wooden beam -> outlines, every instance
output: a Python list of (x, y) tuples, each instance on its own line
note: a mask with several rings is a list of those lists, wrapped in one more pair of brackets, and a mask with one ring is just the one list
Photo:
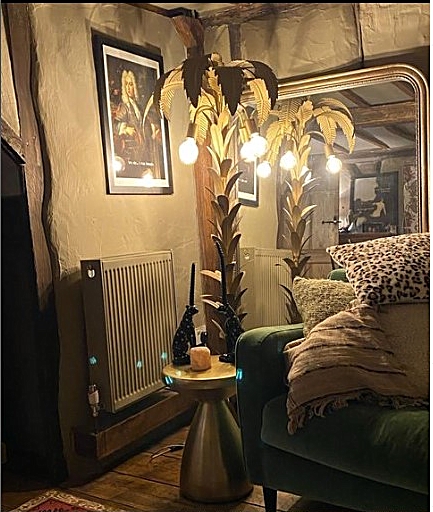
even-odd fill
[(205, 28), (224, 25), (239, 24), (258, 18), (262, 18), (270, 16), (278, 16), (305, 13), (323, 6), (323, 4), (316, 3), (310, 4), (300, 3), (302, 4), (276, 3), (242, 3), (238, 4), (234, 4), (233, 7), (227, 7), (206, 12), (201, 15), (200, 18)]
[(380, 105), (378, 106), (360, 107), (350, 108), (354, 121), (355, 129), (358, 127), (364, 127), (383, 126), (404, 123), (413, 123), (414, 119), (416, 119), (416, 106), (414, 101), (406, 101), (404, 102)]
[(179, 36), (187, 50), (188, 57), (203, 55), (204, 51), (204, 29), (200, 20), (189, 16), (180, 15), (172, 18), (172, 22)]
[[(194, 166), (194, 172), (196, 207), (200, 246), (200, 269), (216, 270), (218, 262), (217, 252), (211, 236), (214, 232), (213, 223), (214, 217), (209, 190), (213, 190), (213, 182), (208, 168), (213, 164), (205, 143), (199, 147), (199, 157)], [(178, 34), (186, 48), (188, 57), (204, 55), (204, 30), (201, 21), (195, 18), (186, 16), (177, 16), (171, 19)], [(213, 354), (225, 352), (225, 350), (219, 337), (218, 329), (213, 321), (216, 314), (215, 310), (209, 306), (205, 304), (206, 329), (208, 333), (208, 346)], [(202, 276), (202, 293), (206, 295), (220, 295), (218, 283), (206, 276)]]

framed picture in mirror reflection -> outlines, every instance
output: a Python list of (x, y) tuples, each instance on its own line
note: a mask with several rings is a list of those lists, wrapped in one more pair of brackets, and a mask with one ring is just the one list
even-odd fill
[(351, 197), (350, 201), (353, 226), (352, 233), (386, 233), (397, 234), (399, 225), (398, 210), (398, 202), (399, 172), (391, 172), (383, 173), (353, 178), (351, 185)]
[(246, 162), (242, 159), (238, 164), (238, 171), (242, 173), (238, 179), (238, 196), (240, 203), (246, 206), (258, 207), (259, 203), (259, 183), (256, 171), (256, 162)]

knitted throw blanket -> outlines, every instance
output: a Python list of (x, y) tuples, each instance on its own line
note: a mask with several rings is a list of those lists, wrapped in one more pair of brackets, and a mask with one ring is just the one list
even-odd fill
[(415, 383), (410, 380), (394, 355), (392, 347), (379, 323), (376, 311), (365, 303), (333, 315), (315, 326), (306, 338), (288, 343), (284, 350), (289, 368), (287, 377), (289, 388), (287, 400), (288, 430), (291, 434), (304, 425), (305, 421), (314, 416), (323, 416), (331, 411), (347, 406), (350, 400), (363, 401), (396, 408), (410, 406), (428, 406), (428, 401), (424, 400)]

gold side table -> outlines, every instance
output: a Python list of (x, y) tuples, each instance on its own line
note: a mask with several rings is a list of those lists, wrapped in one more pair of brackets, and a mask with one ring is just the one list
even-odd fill
[(163, 368), (163, 381), (172, 389), (181, 393), (188, 393), (190, 397), (199, 402), (186, 440), (181, 463), (180, 482), (180, 494), (190, 500), (206, 503), (219, 503), (239, 500), (248, 495), (254, 487), (247, 479), (243, 459), (240, 431), (227, 400), (236, 393), (236, 368), (231, 364), (220, 362), (218, 355), (211, 357), (211, 369), (204, 371), (192, 371), (190, 365), (180, 366), (168, 365)]

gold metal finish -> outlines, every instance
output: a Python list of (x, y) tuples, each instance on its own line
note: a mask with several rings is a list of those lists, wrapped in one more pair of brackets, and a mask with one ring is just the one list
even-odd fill
[(218, 356), (211, 356), (212, 364), (211, 369), (201, 372), (193, 371), (189, 365), (183, 367), (167, 366), (163, 369), (163, 379), (173, 390), (188, 394), (199, 402), (197, 409), (190, 427), (182, 458), (180, 480), (180, 492), (186, 499), (205, 503), (218, 503), (235, 501), (244, 497), (252, 491), (252, 484), (247, 481), (243, 459), (240, 431), (229, 405), (228, 398), (234, 395), (236, 390), (236, 370), (233, 365), (220, 362)]

